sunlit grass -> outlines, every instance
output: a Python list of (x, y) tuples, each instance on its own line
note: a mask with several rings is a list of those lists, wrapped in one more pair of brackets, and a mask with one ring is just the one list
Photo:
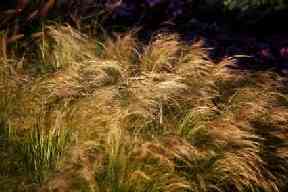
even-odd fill
[[(19, 137), (17, 148), (17, 159), (22, 159), (20, 166), (24, 171), (24, 177), (33, 177), (35, 183), (41, 183), (41, 190), (51, 190), (115, 192), (145, 191), (149, 192), (164, 191), (173, 192), (256, 191), (283, 191), (287, 178), (287, 124), (287, 89), (282, 78), (275, 73), (261, 72), (238, 71), (228, 67), (236, 63), (233, 58), (224, 58), (220, 63), (214, 63), (208, 56), (208, 50), (201, 41), (188, 45), (180, 41), (177, 35), (156, 35), (148, 45), (143, 45), (134, 38), (134, 32), (122, 34), (115, 39), (109, 39), (103, 43), (82, 34), (68, 26), (51, 26), (44, 30), (45, 34), (38, 44), (37, 58), (45, 70), (40, 75), (15, 65), (18, 61), (5, 62), (1, 67), (1, 96), (0, 111), (1, 129), (9, 130), (2, 134), (7, 138)], [(6, 170), (6, 177), (13, 179), (14, 174)], [(99, 53), (99, 43), (104, 47)]]
[(37, 123), (39, 127), (33, 127), (29, 136), (26, 137), (21, 143), (17, 151), (23, 158), (21, 163), (23, 163), (23, 167), (25, 167), (25, 172), (32, 176), (33, 180), (37, 182), (43, 182), (43, 180), (49, 176), (49, 172), (57, 167), (57, 163), (60, 161), (70, 137), (70, 132), (69, 127), (66, 128), (62, 125), (56, 125), (58, 122), (57, 121), (61, 121), (62, 116), (57, 117), (57, 118), (55, 126), (51, 129), (46, 131), (41, 127), (43, 123), (40, 119)]

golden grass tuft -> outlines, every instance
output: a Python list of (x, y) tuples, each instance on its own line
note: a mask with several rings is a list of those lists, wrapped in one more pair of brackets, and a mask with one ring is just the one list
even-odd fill
[[(13, 71), (13, 62), (1, 65), (1, 89), (1, 106), (4, 110), (0, 114), (1, 122), (16, 130), (17, 134), (24, 135), (36, 127), (44, 129), (43, 135), (59, 130), (71, 130), (72, 141), (66, 154), (59, 159), (58, 174), (52, 172), (42, 184), (42, 191), (49, 191), (49, 186), (59, 180), (55, 190), (62, 190), (82, 190), (105, 192), (116, 191), (145, 191), (149, 192), (164, 191), (172, 192), (187, 191), (204, 192), (225, 191), (280, 191), (284, 189), (288, 174), (287, 157), (287, 106), (284, 83), (276, 73), (239, 71), (227, 67), (236, 63), (234, 58), (224, 58), (220, 63), (214, 63), (208, 56), (209, 49), (205, 48), (200, 40), (190, 46), (180, 41), (177, 35), (165, 34), (155, 36), (148, 45), (142, 45), (136, 40), (134, 32), (117, 36), (104, 42), (101, 54), (96, 51), (100, 43), (85, 36), (68, 26), (56, 26), (48, 28), (39, 44), (38, 58), (42, 58), (42, 64), (53, 68), (43, 74), (36, 76), (23, 69), (21, 73)], [(24, 84), (17, 74), (29, 75)], [(138, 51), (139, 46), (143, 46), (143, 52)], [(14, 95), (13, 99), (7, 95)]]
[(132, 75), (138, 71), (139, 66), (137, 66), (136, 59), (138, 54), (137, 47), (138, 42), (137, 41), (135, 37), (135, 35), (136, 31), (132, 31), (125, 34), (120, 34), (116, 35), (116, 37), (107, 38), (104, 43), (104, 51), (102, 55), (103, 59), (113, 60), (117, 62), (121, 67), (124, 75), (128, 76)]
[(140, 58), (141, 68), (143, 71), (152, 72), (168, 71), (173, 71), (175, 63), (177, 58), (177, 54), (179, 50), (180, 46), (177, 35), (173, 34), (158, 34), (155, 38), (155, 40), (150, 43), (144, 50), (143, 54)]

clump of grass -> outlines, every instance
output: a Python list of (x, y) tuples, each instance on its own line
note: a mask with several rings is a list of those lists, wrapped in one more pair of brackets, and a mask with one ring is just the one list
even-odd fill
[(129, 65), (133, 64), (131, 65), (135, 64), (133, 63), (137, 55), (137, 51), (136, 47), (138, 43), (135, 37), (136, 31), (132, 31), (125, 34), (119, 34), (115, 36), (117, 37), (108, 37), (104, 43), (104, 49), (102, 57), (111, 60), (115, 60), (125, 68), (126, 66), (126, 70), (131, 69), (132, 66)]
[[(222, 62), (214, 63), (208, 56), (208, 51), (200, 40), (192, 45), (187, 45), (179, 40), (177, 35), (162, 35), (155, 37), (147, 46), (143, 45), (143, 53), (137, 52), (139, 44), (132, 33), (121, 35), (114, 40), (108, 39), (101, 54), (96, 51), (98, 44), (69, 27), (49, 27), (46, 36), (49, 49), (39, 49), (44, 53), (42, 59), (54, 68), (41, 77), (36, 75), (16, 91), (17, 99), (12, 101), (22, 104), (11, 109), (3, 119), (23, 134), (30, 134), (22, 144), (22, 152), (27, 152), (25, 167), (43, 180), (48, 170), (56, 165), (67, 142), (67, 129), (72, 130), (75, 137), (75, 143), (69, 147), (64, 166), (58, 169), (60, 174), (48, 177), (46, 187), (60, 179), (62, 187), (69, 190), (86, 185), (85, 190), (98, 191), (184, 191), (208, 192), (217, 191), (280, 191), (284, 188), (288, 170), (285, 161), (287, 157), (286, 111), (285, 90), (282, 79), (273, 73), (240, 71), (227, 67), (236, 63), (233, 58), (225, 58)], [(76, 176), (84, 180), (76, 186), (71, 178)], [(273, 166), (274, 161), (279, 163)]]
[(64, 126), (61, 122), (63, 117), (60, 114), (55, 121), (55, 125), (52, 129), (46, 130), (42, 127), (44, 123), (42, 119), (36, 120), (37, 121), (34, 128), (30, 131), (30, 135), (26, 136), (21, 142), (17, 151), (22, 157), (22, 164), (25, 170), (35, 181), (40, 183), (44, 181), (52, 170), (56, 168), (60, 160), (69, 141), (70, 136), (70, 132), (69, 128)]
[(151, 41), (150, 45), (147, 46), (144, 50), (144, 54), (140, 57), (141, 67), (143, 71), (152, 72), (169, 71), (173, 70), (176, 57), (180, 46), (177, 35), (171, 34), (159, 34), (155, 39), (154, 41)]
[(48, 82), (41, 77), (40, 78), (31, 73), (23, 67), (22, 63), (26, 61), (25, 59), (19, 61), (16, 59), (12, 60), (1, 60), (0, 78), (1, 96), (0, 106), (1, 142), (3, 135), (6, 148), (1, 148), (1, 153), (8, 162), (12, 163), (2, 171), (9, 179), (15, 179), (19, 174), (24, 181), (31, 177), (34, 182), (40, 183), (44, 181), (46, 177), (55, 167), (59, 161), (65, 147), (69, 139), (70, 130), (66, 127), (64, 122), (65, 116), (58, 111), (64, 110), (63, 114), (66, 114), (65, 107), (67, 102), (63, 100), (63, 102), (57, 103), (57, 97), (50, 95)]
[(114, 128), (108, 135), (107, 142), (103, 145), (106, 147), (103, 161), (97, 164), (95, 172), (96, 182), (96, 191), (147, 191), (151, 192), (162, 191), (183, 191), (189, 188), (187, 184), (179, 177), (175, 176), (171, 170), (163, 165), (160, 164), (160, 160), (155, 157), (150, 159), (150, 161), (145, 161), (144, 158), (143, 151), (145, 151), (145, 147), (141, 143), (138, 137), (134, 135), (129, 136), (125, 134), (118, 128)]
[(124, 154), (128, 152), (125, 148), (126, 147), (122, 140), (123, 138), (121, 131), (117, 128), (115, 128), (108, 133), (107, 142), (105, 145), (106, 148), (105, 151), (107, 155), (103, 163), (102, 168), (96, 170), (96, 182), (98, 185), (98, 191), (128, 191), (132, 189), (127, 189), (133, 187), (133, 185), (129, 183), (131, 178), (129, 178), (127, 174), (130, 174), (130, 171), (128, 167), (128, 161), (129, 154)]
[(81, 62), (85, 59), (92, 59), (96, 52), (95, 47), (92, 46), (93, 42), (88, 43), (87, 37), (73, 30), (70, 26), (60, 27), (49, 26), (47, 27), (44, 26), (43, 30), (43, 34), (39, 40), (38, 47), (39, 45), (39, 54), (40, 58), (37, 58), (41, 63), (43, 67), (50, 68), (54, 71), (65, 68), (70, 67), (77, 62)]

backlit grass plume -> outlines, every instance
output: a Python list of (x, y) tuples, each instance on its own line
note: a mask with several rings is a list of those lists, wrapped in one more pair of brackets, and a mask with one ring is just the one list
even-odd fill
[[(241, 71), (228, 66), (237, 64), (234, 58), (226, 58), (216, 64), (208, 56), (209, 49), (205, 48), (201, 41), (188, 45), (180, 41), (177, 35), (157, 35), (145, 46), (135, 39), (133, 32), (103, 42), (81, 34), (69, 26), (50, 26), (45, 31), (44, 37), (38, 43), (38, 53), (39, 63), (44, 69), (40, 75), (22, 66), (28, 65), (24, 57), (22, 65), (8, 62), (1, 66), (1, 87), (8, 91), (2, 92), (1, 103), (1, 129), (14, 129), (21, 153), (17, 152), (17, 157), (25, 157), (28, 161), (20, 166), (26, 186), (28, 186), (30, 172), (37, 176), (41, 175), (41, 191), (61, 190), (66, 191), (81, 191), (118, 192), (143, 191), (152, 192), (163, 191), (174, 192), (185, 191), (202, 192), (283, 191), (287, 185), (287, 89), (283, 78), (274, 73)], [(5, 180), (16, 177), (7, 169)]]

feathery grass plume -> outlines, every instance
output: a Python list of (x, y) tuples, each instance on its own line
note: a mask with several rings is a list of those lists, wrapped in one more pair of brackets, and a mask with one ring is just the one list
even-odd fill
[(222, 108), (222, 110), (230, 111), (236, 116), (243, 120), (245, 119), (247, 120), (252, 119), (259, 114), (264, 112), (272, 105), (276, 102), (278, 96), (273, 96), (275, 91), (281, 88), (281, 81), (274, 79), (274, 75), (267, 73), (259, 74), (261, 73), (239, 73), (240, 74), (235, 74), (234, 78), (226, 79), (219, 79), (216, 83), (218, 88), (219, 94), (215, 99), (215, 102), (217, 102), (218, 107)]
[(88, 37), (81, 34), (75, 30), (70, 26), (49, 26), (43, 29), (45, 33), (39, 41), (39, 52), (40, 58), (38, 58), (42, 63), (42, 65), (46, 66), (54, 71), (64, 68), (71, 68), (76, 63), (81, 62), (84, 60), (90, 59), (95, 57), (96, 49), (96, 41), (90, 40), (88, 42)]
[[(177, 127), (177, 131), (179, 136), (189, 139), (194, 145), (198, 145), (206, 141), (209, 137), (207, 138), (208, 131), (207, 126), (208, 126), (208, 122), (216, 118), (217, 116), (217, 112), (215, 109), (208, 107), (202, 106), (204, 107), (197, 107), (193, 108), (185, 114), (179, 122), (179, 124)], [(199, 139), (192, 139), (196, 137)]]
[(111, 127), (111, 124), (116, 121), (119, 120), (121, 112), (121, 106), (119, 100), (117, 99), (118, 93), (116, 88), (106, 87), (108, 88), (103, 88), (99, 90), (91, 96), (86, 97), (79, 100), (74, 103), (71, 107), (71, 113), (70, 120), (73, 127), (77, 133), (79, 139), (89, 139), (94, 140), (100, 139), (108, 133)]
[[(191, 139), (192, 140), (191, 144), (183, 139), (175, 137), (169, 137), (164, 139), (164, 143), (156, 145), (154, 143), (153, 155), (151, 153), (141, 154), (141, 159), (157, 157), (162, 161), (161, 165), (164, 165), (171, 170), (176, 170), (171, 174), (175, 177), (186, 178), (182, 181), (187, 187), (193, 191), (212, 191), (216, 189), (219, 191), (225, 191), (230, 189), (234, 189), (237, 191), (241, 191), (245, 189), (249, 189), (253, 190), (257, 188), (262, 188), (268, 191), (277, 191), (273, 178), (270, 180), (266, 176), (265, 170), (263, 173), (264, 164), (258, 154), (259, 148), (256, 142), (254, 142), (254, 136), (251, 136), (249, 132), (245, 133), (241, 133), (242, 135), (237, 135), (239, 131), (235, 128), (238, 132), (231, 131), (225, 136), (225, 130), (221, 130), (222, 126), (217, 129), (219, 130), (210, 130), (210, 127), (206, 132), (207, 139), (203, 141), (203, 134), (194, 135)], [(231, 135), (233, 132), (234, 137), (230, 139), (227, 135)], [(199, 147), (198, 143), (202, 141), (202, 146)], [(212, 145), (217, 146), (217, 148), (210, 146)]]
[(112, 61), (102, 61), (96, 58), (97, 59), (84, 61), (77, 63), (73, 63), (74, 66), (59, 71), (52, 76), (54, 77), (50, 77), (46, 83), (50, 90), (50, 95), (59, 98), (70, 98), (82, 96), (81, 97), (92, 95), (96, 90), (101, 88), (110, 86), (118, 83), (122, 75), (120, 67), (116, 62)]
[(115, 36), (117, 37), (108, 37), (106, 41), (104, 43), (104, 51), (102, 56), (104, 59), (113, 60), (117, 61), (121, 66), (126, 75), (131, 75), (138, 70), (138, 67), (136, 63), (137, 53), (136, 47), (138, 43), (135, 37), (136, 30), (123, 34), (119, 34)]
[(287, 113), (287, 109), (282, 107), (274, 107), (268, 110), (264, 113), (259, 114), (255, 119), (251, 119), (250, 121), (254, 128), (256, 133), (264, 138), (263, 142), (260, 143), (262, 147), (261, 156), (264, 161), (267, 162), (266, 169), (270, 170), (277, 178), (276, 182), (278, 186), (283, 187), (287, 179), (288, 168), (287, 159), (285, 155), (285, 150), (287, 150), (287, 118), (286, 120)]
[[(5, 77), (1, 72), (1, 78), (6, 78), (1, 84), (6, 92), (1, 93), (1, 136), (2, 138), (2, 129), (4, 129), (5, 138), (9, 145), (4, 151), (0, 150), (0, 153), (5, 152), (3, 158), (8, 161), (8, 166), (1, 170), (1, 176), (4, 171), (9, 179), (17, 179), (17, 182), (21, 182), (26, 183), (30, 178), (37, 182), (41, 182), (60, 160), (61, 155), (68, 140), (68, 129), (63, 130), (62, 124), (61, 122), (63, 117), (58, 117), (56, 113), (53, 130), (44, 129), (42, 126), (53, 123), (48, 120), (49, 113), (45, 110), (39, 109), (40, 105), (37, 100), (32, 101), (37, 97), (29, 95), (22, 94), (25, 92), (23, 87), (27, 86), (27, 82), (20, 85), (20, 80), (14, 82), (16, 86), (12, 89), (12, 79), (17, 77), (15, 70), (13, 74), (9, 73), (9, 78)], [(22, 103), (27, 95), (29, 103)], [(35, 127), (37, 125), (41, 126), (41, 131)], [(45, 113), (45, 115), (39, 116), (40, 112)], [(12, 66), (9, 66), (9, 70), (12, 70)], [(31, 109), (27, 106), (32, 104)], [(41, 122), (34, 122), (41, 119)], [(13, 164), (9, 164), (9, 161), (13, 162)], [(12, 65), (15, 63), (11, 63), (8, 65)], [(33, 109), (34, 107), (38, 109)]]
[[(66, 125), (66, 114), (71, 109), (65, 109), (65, 105), (69, 107), (69, 103), (72, 96), (77, 96), (79, 92), (82, 94), (87, 94), (93, 83), (90, 81), (94, 80), (89, 71), (94, 72), (87, 67), (81, 71), (82, 67), (86, 65), (82, 61), (92, 58), (92, 47), (85, 38), (68, 27), (50, 27), (48, 31), (48, 39), (43, 39), (40, 46), (40, 56), (45, 65), (52, 65), (53, 70), (43, 77), (36, 77), (19, 86), (16, 86), (17, 100), (12, 100), (15, 94), (11, 92), (8, 86), (12, 88), (12, 80), (16, 79), (20, 82), (22, 78), (18, 79), (18, 73), (13, 68), (14, 63), (2, 65), (1, 76), (1, 94), (10, 94), (5, 96), (1, 97), (1, 105), (9, 107), (1, 115), (1, 125), (2, 120), (12, 128), (14, 128), (23, 135), (19, 137), (19, 141), (15, 147), (17, 154), (22, 161), (18, 166), (24, 170), (26, 176), (31, 176), (36, 182), (42, 182), (50, 172), (55, 168), (61, 157), (65, 146), (68, 141), (68, 129)], [(115, 72), (108, 65), (104, 65), (101, 71), (98, 67), (95, 73), (109, 74), (108, 83), (115, 81), (109, 77)], [(97, 79), (94, 84), (101, 83), (102, 80)], [(45, 48), (47, 42), (51, 47), (48, 49)], [(56, 111), (64, 110), (61, 115)], [(67, 76), (58, 77), (61, 73)], [(70, 93), (74, 90), (77, 94)], [(8, 103), (7, 99), (13, 101)]]
[(201, 40), (196, 42), (191, 46), (184, 46), (178, 62), (176, 66), (176, 74), (178, 74), (182, 77), (181, 81), (189, 87), (188, 96), (186, 96), (186, 100), (190, 97), (190, 106), (206, 105), (211, 106), (211, 98), (218, 94), (217, 90), (215, 87), (215, 83), (216, 77), (215, 77), (217, 73), (216, 69), (220, 68), (224, 68), (224, 66), (219, 66), (212, 62), (208, 57), (208, 49), (203, 47), (203, 41)]
[(190, 80), (190, 78), (195, 81), (196, 80), (202, 80), (206, 79), (206, 77), (210, 75), (211, 71), (211, 70), (215, 68), (215, 64), (209, 59), (208, 54), (208, 49), (204, 48), (204, 44), (203, 40), (199, 40), (190, 46), (184, 46), (179, 62), (177, 64), (176, 73), (180, 74), (186, 78)]
[[(262, 164), (255, 162), (255, 166), (258, 165), (264, 177), (256, 177), (259, 179), (254, 181), (258, 186), (251, 185), (250, 187), (262, 188), (268, 191), (281, 191), (286, 179), (287, 171), (287, 165), (282, 157), (278, 156), (274, 149), (283, 147), (285, 148), (286, 144), (278, 145), (279, 143), (283, 143), (285, 136), (282, 138), (277, 137), (277, 132), (281, 134), (282, 131), (278, 132), (277, 123), (273, 125), (271, 117), (273, 117), (271, 110), (279, 107), (283, 109), (282, 97), (278, 94), (274, 93), (284, 89), (282, 87), (282, 79), (276, 74), (267, 72), (265, 73), (248, 73), (244, 73), (234, 74), (230, 80), (218, 81), (217, 84), (220, 89), (220, 94), (216, 101), (221, 110), (227, 111), (225, 113), (226, 118), (234, 119), (235, 122), (242, 122), (249, 126), (248, 132), (252, 133), (261, 139), (256, 139), (260, 149), (258, 153), (259, 158), (261, 158)], [(285, 113), (281, 109), (277, 116), (284, 120)], [(282, 125), (285, 125), (285, 121), (282, 121)], [(225, 107), (220, 107), (223, 103)], [(250, 173), (251, 177), (254, 174)], [(240, 74), (242, 77), (238, 78)]]
[[(273, 176), (270, 178), (271, 173), (264, 169), (265, 165), (260, 156), (260, 147), (259, 142), (262, 140), (257, 135), (253, 134), (252, 129), (247, 123), (242, 125), (238, 123), (238, 126), (231, 118), (224, 120), (219, 119), (220, 116), (212, 112), (208, 112), (206, 117), (204, 111), (198, 115), (195, 111), (184, 118), (180, 125), (180, 131), (186, 130), (189, 134), (184, 136), (194, 146), (199, 150), (215, 153), (218, 158), (214, 161), (213, 166), (217, 172), (212, 174), (219, 174), (219, 178), (223, 178), (222, 183), (213, 187), (226, 191), (226, 187), (232, 187), (239, 191), (248, 188), (252, 190), (255, 188), (263, 188), (266, 190), (271, 191), (277, 190), (277, 186), (275, 189), (275, 181)], [(206, 188), (197, 190), (208, 191)], [(206, 184), (205, 187), (210, 186), (210, 184)], [(221, 166), (223, 162), (226, 166)], [(226, 153), (230, 154), (226, 157)], [(194, 186), (202, 186), (197, 184)], [(270, 175), (267, 178), (266, 175)], [(231, 182), (230, 179), (234, 179)]]
[(177, 55), (179, 51), (180, 45), (181, 47), (178, 36), (174, 34), (159, 34), (154, 37), (154, 38), (150, 43), (144, 50), (144, 53), (141, 55), (140, 60), (141, 70), (147, 72), (158, 72), (162, 71), (163, 72), (165, 71), (170, 72), (174, 71), (175, 66), (175, 62), (177, 62)]
[[(213, 168), (213, 163), (218, 159), (217, 154), (199, 150), (191, 145), (180, 138), (171, 136), (165, 138), (161, 143), (154, 141), (151, 143), (147, 143), (142, 146), (143, 147), (142, 151), (138, 156), (141, 160), (147, 162), (148, 165), (150, 161), (151, 162), (156, 162), (161, 169), (158, 170), (159, 174), (168, 175), (166, 181), (162, 180), (160, 184), (164, 184), (168, 182), (166, 186), (162, 186), (162, 190), (167, 191), (209, 191), (215, 189), (213, 181), (221, 180), (221, 176), (217, 170)], [(150, 169), (155, 172), (158, 169), (155, 167)]]
[[(4, 58), (0, 57), (0, 155), (1, 159), (0, 168), (0, 176), (1, 190), (5, 191), (14, 190), (18, 190), (18, 184), (22, 182), (24, 183), (26, 178), (23, 179), (21, 173), (20, 161), (19, 160), (20, 158), (17, 150), (18, 136), (17, 138), (18, 130), (13, 126), (13, 118), (10, 117), (16, 112), (19, 105), (18, 101), (19, 97), (19, 87), (26, 83), (23, 80), (21, 75), (17, 69), (17, 65), (20, 65), (20, 61), (15, 58)], [(22, 188), (24, 189), (24, 185)]]
[[(199, 40), (195, 42), (190, 46), (184, 45), (180, 59), (181, 59), (177, 65), (177, 72), (184, 75), (185, 76), (189, 77), (189, 75), (194, 75), (193, 78), (203, 78), (207, 76), (209, 72), (209, 69), (211, 69), (213, 62), (209, 59), (208, 54), (208, 49), (204, 47), (204, 42), (203, 40)], [(190, 70), (190, 69), (195, 69), (191, 71)]]
[(159, 133), (161, 130), (161, 128), (160, 128), (157, 120), (150, 114), (142, 110), (143, 111), (136, 111), (136, 108), (134, 111), (132, 110), (127, 111), (127, 112), (123, 117), (121, 121), (121, 124), (123, 128), (124, 129), (135, 135), (142, 136), (142, 137), (146, 135), (144, 134), (151, 135), (151, 133)]
[(103, 162), (96, 162), (98, 165), (95, 171), (96, 186), (96, 191), (122, 191), (126, 192), (131, 191), (154, 191), (151, 185), (151, 178), (144, 172), (141, 169), (142, 166), (140, 162), (132, 161), (131, 157), (131, 153), (137, 144), (137, 142), (134, 138), (124, 134), (120, 127), (112, 127), (107, 135), (105, 143), (103, 147), (105, 148), (105, 158)]
[(106, 143), (104, 146), (106, 149), (106, 153), (104, 162), (97, 166), (96, 175), (96, 180), (97, 186), (96, 191), (143, 191), (155, 192), (158, 191), (170, 191), (168, 192), (184, 191), (190, 187), (181, 178), (173, 174), (173, 171), (160, 163), (161, 156), (154, 156), (154, 160), (146, 161), (143, 159), (148, 153), (153, 156), (153, 151), (148, 152), (147, 146), (153, 148), (153, 144), (148, 144), (141, 145), (141, 139), (132, 135), (127, 135), (121, 131), (121, 128), (112, 128), (107, 136)]
[[(152, 74), (147, 74), (139, 77), (139, 79), (132, 79), (131, 84), (128, 88), (128, 102), (127, 106), (128, 110), (127, 117), (131, 115), (135, 117), (147, 119), (149, 123), (145, 127), (139, 126), (145, 129), (150, 129), (150, 131), (157, 131), (153, 133), (162, 133), (161, 129), (165, 127), (164, 124), (167, 125), (171, 121), (179, 116), (184, 107), (185, 100), (184, 96), (187, 88), (185, 84), (181, 83), (178, 76), (171, 75), (165, 74)], [(150, 125), (156, 125), (155, 129), (151, 129)], [(142, 129), (137, 130), (144, 133)], [(132, 114), (137, 114), (136, 116)], [(129, 124), (127, 121), (128, 125), (129, 128)], [(130, 126), (131, 128), (134, 126)]]
[[(136, 51), (138, 44), (131, 33), (106, 42), (102, 55), (96, 54), (97, 43), (69, 27), (54, 26), (48, 28), (42, 40), (47, 44), (43, 47), (39, 41), (39, 56), (52, 70), (48, 70), (41, 76), (24, 71), (23, 74), (30, 74), (29, 78), (23, 78), (21, 73), (14, 69), (15, 61), (0, 66), (1, 78), (0, 87), (8, 91), (1, 91), (1, 107), (6, 110), (0, 112), (0, 119), (11, 128), (15, 128), (21, 139), (18, 151), (27, 152), (21, 168), (38, 178), (46, 179), (45, 175), (52, 175), (45, 186), (54, 185), (66, 190), (115, 191), (147, 191), (151, 192), (162, 191), (174, 192), (185, 191), (205, 192), (220, 191), (280, 191), (284, 187), (287, 176), (287, 101), (283, 80), (273, 73), (237, 71), (227, 66), (237, 63), (232, 59), (226, 58), (217, 64), (208, 58), (208, 50), (201, 41), (189, 46), (178, 40), (177, 35), (159, 36), (143, 49), (143, 54)], [(54, 175), (47, 170), (54, 167), (62, 156), (68, 130), (72, 131), (76, 141), (67, 150), (64, 166), (59, 168), (59, 173)], [(137, 73), (134, 73), (134, 66), (137, 66)]]

